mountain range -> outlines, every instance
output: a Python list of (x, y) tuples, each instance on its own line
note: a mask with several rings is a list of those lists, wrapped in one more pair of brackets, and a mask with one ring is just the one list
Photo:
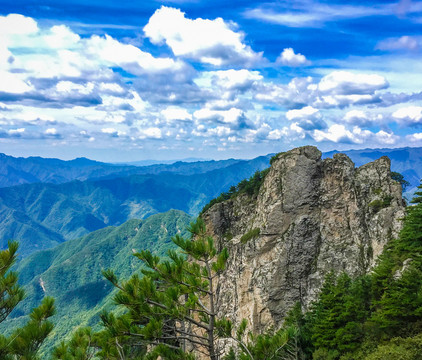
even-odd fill
[[(108, 164), (81, 158), (68, 161), (35, 157), (23, 158), (16, 158), (2, 154), (0, 159), (0, 188), (0, 248), (5, 248), (8, 239), (17, 239), (21, 244), (21, 255), (26, 256), (35, 251), (52, 247), (70, 239), (74, 239), (107, 226), (118, 226), (133, 218), (143, 219), (151, 215), (173, 209), (179, 209), (193, 216), (197, 215), (205, 204), (243, 179), (249, 177), (256, 171), (268, 167), (271, 154), (250, 160), (240, 160), (232, 159), (217, 161), (177, 162), (170, 164), (158, 164), (147, 166), (132, 166)], [(401, 172), (410, 185), (404, 194), (410, 200), (422, 176), (422, 148), (403, 148), (401, 149), (369, 149), (344, 151), (358, 166), (386, 155), (391, 159), (393, 171)], [(326, 152), (322, 157), (330, 157), (339, 151)]]
[[(162, 256), (173, 245), (170, 238), (179, 232), (186, 236), (186, 227), (208, 201), (259, 170), (267, 168), (272, 154), (249, 160), (204, 161), (189, 163), (158, 164), (144, 167), (112, 165), (84, 159), (65, 161), (54, 159), (27, 158), (39, 165), (33, 165), (33, 173), (26, 167), (26, 173), (33, 177), (16, 178), (21, 185), (0, 188), (0, 246), (4, 248), (8, 239), (13, 238), (19, 240), (21, 257), (15, 268), (19, 274), (21, 284), (26, 287), (27, 297), (2, 326), (3, 331), (14, 328), (25, 321), (31, 308), (35, 307), (46, 294), (56, 298), (58, 312), (54, 319), (55, 331), (43, 351), (48, 351), (57, 341), (62, 340), (77, 326), (98, 324), (98, 315), (101, 310), (112, 306), (112, 288), (102, 277), (101, 270), (112, 267), (123, 280), (139, 269), (139, 261), (130, 254), (134, 251), (148, 249)], [(414, 191), (422, 174), (421, 160), (422, 148), (404, 148), (400, 149), (380, 149), (354, 150), (345, 152), (357, 166), (386, 155), (391, 158), (392, 170), (401, 172), (410, 183), (409, 190)], [(332, 157), (338, 151), (323, 154), (323, 158)], [(0, 173), (4, 175), (1, 160), (4, 156), (0, 160)], [(32, 183), (27, 179), (38, 179)], [(9, 165), (12, 160), (6, 156)], [(15, 163), (15, 175), (18, 168)]]
[(139, 168), (139, 172), (157, 172), (150, 174), (116, 177), (110, 174), (100, 180), (72, 181), (60, 184), (48, 183), (36, 183), (0, 188), (0, 247), (5, 249), (8, 239), (18, 239), (21, 244), (21, 255), (25, 256), (34, 251), (52, 247), (67, 240), (76, 238), (110, 225), (117, 226), (132, 218), (142, 219), (150, 215), (173, 209), (179, 209), (191, 215), (197, 215), (207, 202), (241, 180), (268, 166), (269, 156), (264, 156), (251, 160), (228, 160), (220, 162), (176, 163), (171, 165), (153, 166), (147, 169)]

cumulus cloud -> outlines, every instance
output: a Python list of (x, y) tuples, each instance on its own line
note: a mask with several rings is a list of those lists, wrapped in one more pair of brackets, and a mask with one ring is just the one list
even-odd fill
[(118, 130), (114, 128), (102, 128), (101, 131), (104, 134), (106, 134), (112, 137), (120, 137), (126, 135), (126, 132)]
[(334, 71), (322, 78), (318, 85), (318, 90), (325, 94), (347, 95), (368, 94), (372, 94), (377, 90), (386, 89), (389, 85), (384, 77), (377, 74), (357, 74), (345, 71)]
[(56, 128), (49, 128), (45, 130), (45, 134), (48, 135), (57, 135), (57, 133), (58, 133)]
[(184, 63), (168, 58), (155, 58), (149, 53), (143, 51), (137, 47), (129, 44), (123, 44), (106, 34), (105, 37), (93, 36), (87, 40), (87, 52), (92, 56), (99, 56), (100, 59), (107, 62), (112, 66), (118, 66), (133, 74), (140, 75), (150, 72), (158, 72), (168, 70), (177, 71), (182, 69)]
[(186, 121), (192, 120), (192, 116), (186, 109), (178, 107), (169, 107), (161, 111), (161, 115), (169, 122), (177, 120)]
[(10, 35), (25, 35), (37, 33), (39, 29), (36, 21), (29, 17), (24, 16), (19, 14), (10, 14), (6, 16), (0, 16), (0, 32), (1, 36)]
[(406, 138), (408, 141), (415, 142), (420, 142), (422, 139), (422, 133), (413, 133), (415, 134), (410, 134), (406, 136)]
[(163, 136), (162, 131), (160, 128), (156, 127), (150, 127), (148, 128), (139, 130), (139, 138), (142, 139), (161, 139)]
[(422, 122), (422, 107), (420, 106), (407, 106), (409, 107), (404, 107), (397, 110), (392, 114), (392, 117), (396, 119), (399, 123), (405, 126), (409, 126), (421, 124)]
[(232, 133), (232, 131), (229, 127), (225, 126), (217, 126), (213, 128), (206, 128), (204, 125), (200, 124), (202, 125), (198, 125), (196, 129), (192, 130), (192, 135), (202, 137), (213, 137), (224, 138), (228, 136)]
[(5, 71), (0, 71), (0, 92), (16, 94), (21, 94), (29, 92), (35, 90), (29, 81), (25, 79), (24, 75), (17, 73), (13, 73)]
[(309, 64), (309, 62), (304, 55), (300, 54), (301, 53), (295, 54), (293, 48), (285, 48), (280, 55), (276, 60), (276, 64), (280, 64), (284, 66), (290, 66), (294, 67)]
[(244, 34), (234, 30), (235, 26), (233, 23), (227, 23), (221, 18), (211, 20), (199, 18), (193, 20), (185, 17), (185, 14), (178, 9), (163, 6), (153, 14), (148, 23), (144, 28), (144, 32), (153, 44), (167, 44), (176, 56), (187, 57), (208, 64), (218, 66), (232, 64), (230, 65), (243, 64), (250, 65), (262, 59), (262, 53), (255, 53), (248, 45), (244, 44)]
[(266, 101), (280, 104), (290, 108), (294, 108), (303, 107), (307, 105), (322, 109), (327, 108), (342, 108), (350, 105), (369, 104), (381, 102), (380, 96), (377, 91), (385, 88), (389, 86), (387, 80), (382, 76), (375, 74), (356, 74), (344, 71), (334, 71), (323, 77), (318, 83), (313, 77), (299, 78), (294, 78), (289, 84), (285, 85), (270, 83), (263, 83), (256, 87), (255, 98), (261, 101)]
[(20, 137), (26, 130), (25, 128), (19, 128), (15, 129), (10, 129), (8, 130), (8, 134), (12, 136)]
[(305, 130), (321, 129), (326, 127), (326, 123), (324, 122), (320, 113), (318, 109), (314, 108), (311, 106), (307, 106), (300, 109), (290, 110), (286, 113), (286, 118), (290, 121), (295, 121), (296, 125), (300, 127)]
[(378, 144), (384, 144), (393, 145), (398, 141), (399, 137), (390, 132), (388, 132), (381, 130), (375, 133), (368, 130), (362, 130), (359, 126), (354, 126), (352, 130), (347, 129), (344, 125), (340, 124), (333, 124), (326, 130), (328, 131), (315, 130), (312, 134), (313, 139), (318, 142), (327, 141), (336, 143), (357, 144), (362, 144), (365, 142), (370, 142)]
[(257, 71), (252, 71), (244, 69), (238, 70), (231, 69), (229, 70), (225, 70), (210, 72), (206, 75), (211, 76), (212, 84), (226, 90), (236, 90), (245, 91), (249, 89), (258, 81), (262, 80), (263, 76)]
[(305, 130), (296, 123), (293, 123), (288, 126), (284, 127), (281, 129), (277, 129), (271, 130), (268, 134), (267, 138), (270, 140), (279, 140), (283, 139), (287, 141), (301, 140), (305, 138), (306, 134)]
[(349, 143), (359, 142), (359, 140), (353, 132), (347, 130), (345, 126), (340, 124), (335, 124), (330, 126), (327, 131), (315, 130), (313, 133), (313, 137), (315, 141), (320, 142), (325, 141), (329, 141), (337, 143), (341, 142), (344, 143)]
[(343, 121), (348, 124), (355, 125), (362, 127), (367, 127), (372, 126), (375, 124), (380, 124), (383, 120), (384, 119), (382, 114), (375, 114), (366, 112), (361, 110), (355, 110), (357, 109), (349, 111), (343, 116)]
[(232, 128), (236, 128), (239, 129), (249, 127), (249, 125), (245, 114), (242, 109), (234, 108), (227, 110), (211, 110), (207, 108), (203, 108), (194, 112), (194, 117), (198, 123), (206, 122), (215, 123), (219, 123), (226, 124)]

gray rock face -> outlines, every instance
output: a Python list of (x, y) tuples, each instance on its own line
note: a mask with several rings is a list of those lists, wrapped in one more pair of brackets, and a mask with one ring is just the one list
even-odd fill
[[(246, 317), (252, 330), (260, 331), (272, 325), (279, 326), (289, 309), (299, 300), (305, 309), (316, 297), (326, 274), (331, 271), (340, 272), (345, 271), (353, 276), (369, 272), (385, 244), (400, 231), (404, 208), (400, 185), (390, 178), (390, 161), (386, 156), (356, 169), (353, 162), (345, 155), (337, 154), (331, 159), (321, 160), (321, 153), (316, 147), (306, 146), (280, 154), (271, 166), (257, 197), (252, 198), (244, 194), (214, 206), (203, 215), (209, 231), (216, 238), (220, 248), (227, 247), (230, 255), (226, 270), (219, 283), (218, 308), (221, 315), (229, 316), (236, 322)], [(260, 229), (260, 233), (246, 242), (241, 240), (242, 236), (254, 229)]]

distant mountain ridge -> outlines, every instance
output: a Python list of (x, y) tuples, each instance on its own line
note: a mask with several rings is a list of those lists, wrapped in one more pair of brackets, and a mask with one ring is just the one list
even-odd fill
[[(178, 162), (171, 164), (159, 164), (141, 167), (112, 165), (81, 158), (68, 161), (35, 157), (25, 159), (9, 157), (3, 154), (0, 158), (0, 186), (10, 183), (26, 183), (18, 186), (0, 188), (0, 248), (5, 248), (8, 239), (17, 239), (21, 244), (21, 253), (25, 256), (35, 251), (55, 246), (63, 242), (111, 225), (117, 226), (132, 218), (142, 218), (174, 208), (196, 216), (207, 202), (240, 181), (251, 176), (256, 171), (268, 167), (271, 154), (250, 160), (229, 159), (220, 161)], [(402, 148), (400, 149), (370, 149), (343, 151), (359, 166), (385, 155), (391, 158), (392, 170), (402, 173), (411, 184), (404, 195), (410, 200), (422, 176), (422, 148)], [(323, 153), (323, 157), (330, 157), (339, 151)], [(5, 175), (4, 169), (9, 169), (10, 177)], [(19, 171), (25, 172), (21, 178)]]
[(150, 215), (167, 211), (171, 209), (178, 209), (195, 216), (207, 202), (243, 179), (251, 176), (255, 171), (265, 169), (269, 164), (269, 156), (251, 160), (237, 161), (220, 169), (218, 164), (211, 163), (213, 170), (206, 172), (202, 164), (193, 164), (194, 168), (186, 169), (187, 175), (181, 175), (177, 172), (184, 172), (186, 164), (175, 165), (175, 172), (160, 172), (156, 174), (136, 175), (121, 177), (110, 176), (97, 180), (80, 181), (76, 180), (61, 184), (42, 183), (28, 184), (4, 188), (0, 188), (0, 248), (5, 248), (8, 239), (17, 239), (21, 244), (21, 254), (25, 256), (34, 251), (52, 247), (62, 242), (82, 236), (88, 233), (111, 225), (117, 226), (133, 218), (143, 219)]
[(113, 164), (100, 162), (84, 158), (78, 158), (66, 161), (54, 158), (28, 157), (29, 158), (17, 157), (19, 158), (0, 153), (0, 187), (8, 187), (18, 185), (34, 183), (48, 183), (59, 184), (77, 180), (83, 181), (88, 180), (96, 180), (104, 178), (111, 178), (128, 176), (132, 175), (155, 174), (163, 172), (172, 172), (187, 175), (206, 172), (226, 167), (246, 160), (232, 159), (217, 161), (211, 160), (191, 162), (189, 158), (187, 161), (177, 161), (169, 163), (163, 163), (151, 164), (140, 166), (141, 162), (138, 164)]

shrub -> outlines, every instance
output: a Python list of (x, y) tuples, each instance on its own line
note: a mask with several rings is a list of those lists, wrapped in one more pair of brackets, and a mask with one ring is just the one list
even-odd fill
[(260, 233), (260, 229), (259, 228), (255, 228), (253, 229), (252, 229), (242, 236), (240, 240), (242, 244), (245, 244), (252, 239), (258, 237)]

